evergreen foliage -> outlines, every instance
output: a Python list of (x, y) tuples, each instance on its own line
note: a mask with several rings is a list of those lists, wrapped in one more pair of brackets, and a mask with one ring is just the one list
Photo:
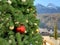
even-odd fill
[[(37, 19), (36, 18), (36, 14), (35, 7), (33, 5), (33, 1), (35, 0), (0, 0), (0, 45), (42, 45), (42, 38), (40, 34), (38, 34), (40, 33), (36, 31), (38, 28), (39, 24), (39, 20)], [(16, 31), (16, 28), (21, 25), (22, 23), (26, 28), (26, 33), (21, 34), (21, 33)]]

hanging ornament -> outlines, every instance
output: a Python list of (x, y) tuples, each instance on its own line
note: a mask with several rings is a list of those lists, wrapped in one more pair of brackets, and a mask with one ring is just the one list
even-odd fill
[(35, 43), (38, 43), (38, 41), (35, 41)]
[(10, 4), (12, 4), (11, 0), (6, 1)]
[(37, 25), (37, 23), (34, 23), (34, 25)]
[(26, 0), (21, 0), (22, 2), (26, 2)]
[(3, 0), (0, 0), (1, 1)]
[(26, 23), (28, 23), (28, 20), (26, 20)]
[(24, 25), (20, 25), (20, 26), (16, 28), (16, 31), (21, 33), (25, 33), (26, 28), (25, 27)]
[(12, 40), (9, 40), (10, 45), (12, 42)]
[(39, 29), (36, 29), (36, 32), (39, 33)]
[(34, 34), (33, 30), (32, 33), (33, 34)]
[(6, 18), (6, 20), (9, 20), (9, 18)]
[(27, 33), (27, 31), (24, 32)]
[(12, 30), (14, 29), (14, 26), (10, 26), (9, 29)]
[(29, 12), (29, 9), (26, 10)]
[(15, 22), (15, 24), (19, 24), (19, 22)]

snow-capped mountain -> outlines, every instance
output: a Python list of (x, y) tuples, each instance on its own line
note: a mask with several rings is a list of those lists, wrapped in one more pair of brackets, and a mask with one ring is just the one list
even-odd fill
[(50, 3), (46, 6), (49, 8), (52, 8), (57, 9), (57, 6), (53, 5), (55, 4)]
[(36, 9), (38, 14), (42, 14), (49, 13), (60, 13), (60, 7), (53, 5), (55, 4), (50, 3), (46, 6), (39, 4), (36, 5)]

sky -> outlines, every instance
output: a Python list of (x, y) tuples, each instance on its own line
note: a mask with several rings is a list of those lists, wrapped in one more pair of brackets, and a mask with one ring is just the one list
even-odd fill
[(46, 6), (50, 3), (51, 3), (57, 6), (60, 6), (60, 0), (35, 0), (34, 3), (34, 5), (38, 4), (42, 4), (42, 5)]

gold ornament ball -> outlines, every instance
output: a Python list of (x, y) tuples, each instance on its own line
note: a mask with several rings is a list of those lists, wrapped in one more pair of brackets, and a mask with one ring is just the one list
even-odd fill
[(6, 1), (10, 4), (12, 4), (11, 0)]
[(34, 23), (34, 25), (37, 25), (37, 23)]
[(15, 24), (19, 24), (19, 22), (15, 22)]
[(33, 30), (32, 33), (33, 34), (34, 34)]
[(9, 18), (6, 18), (6, 20), (9, 20)]
[(27, 31), (24, 32), (27, 33)]
[(36, 29), (36, 32), (39, 33), (39, 29)]
[(3, 0), (0, 0), (1, 1)]
[(14, 26), (10, 26), (9, 29), (12, 30), (14, 29)]
[(26, 20), (26, 23), (28, 23), (28, 20)]
[(12, 40), (9, 40), (9, 43), (12, 43)]
[(29, 12), (29, 9), (26, 10)]
[(38, 43), (38, 41), (35, 41), (35, 43)]
[(26, 0), (21, 0), (22, 2), (26, 2)]

